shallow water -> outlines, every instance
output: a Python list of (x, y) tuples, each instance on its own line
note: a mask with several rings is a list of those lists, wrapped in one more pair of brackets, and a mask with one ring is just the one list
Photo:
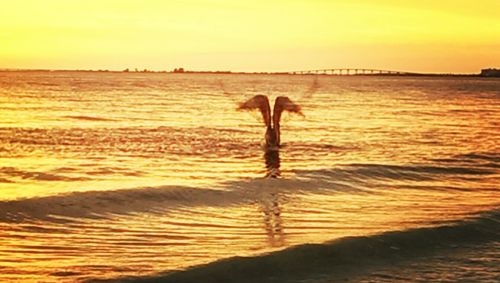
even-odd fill
[[(255, 256), (307, 243), (319, 243), (348, 236), (372, 235), (392, 231), (437, 226), (475, 216), (481, 212), (498, 210), (500, 103), (500, 80), (467, 78), (289, 76), (42, 72), (0, 72), (0, 280), (51, 281), (147, 275), (162, 271), (182, 270), (188, 267), (235, 256)], [(264, 129), (257, 113), (236, 112), (237, 104), (257, 94), (266, 94), (272, 98), (283, 95), (302, 105), (305, 116), (285, 115), (282, 120), (282, 148), (279, 152), (281, 179), (265, 179), (266, 165), (262, 148)], [(331, 280), (310, 275), (310, 280)], [(422, 273), (414, 278), (427, 278)]]

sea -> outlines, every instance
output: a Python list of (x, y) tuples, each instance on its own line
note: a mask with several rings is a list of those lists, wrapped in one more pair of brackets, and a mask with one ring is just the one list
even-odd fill
[[(500, 282), (500, 79), (467, 77), (360, 76), (100, 72), (24, 71), (1, 71), (0, 80), (0, 282), (454, 282)], [(259, 111), (239, 111), (238, 105), (256, 95), (266, 95), (273, 105), (275, 97), (286, 96), (301, 107), (303, 116), (285, 112), (281, 120), (281, 147), (269, 154), (264, 145), (265, 128)]]

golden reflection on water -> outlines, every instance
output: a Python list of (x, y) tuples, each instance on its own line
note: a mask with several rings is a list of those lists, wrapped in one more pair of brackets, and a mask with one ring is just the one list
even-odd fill
[[(7, 73), (2, 75), (8, 88), (0, 88), (0, 126), (0, 145), (3, 151), (0, 161), (6, 167), (13, 167), (28, 174), (15, 175), (1, 172), (2, 199), (49, 195), (74, 191), (130, 188), (141, 184), (211, 186), (227, 180), (259, 177), (264, 171), (259, 162), (259, 146), (263, 132), (258, 116), (235, 111), (237, 103), (256, 93), (266, 93), (272, 98), (285, 94), (303, 106), (306, 117), (288, 116), (283, 117), (282, 139), (286, 148), (281, 157), (287, 165), (282, 171), (287, 176), (292, 176), (293, 170), (330, 168), (335, 165), (358, 163), (399, 164), (427, 162), (432, 159), (470, 152), (494, 152), (498, 147), (493, 137), (498, 131), (498, 106), (492, 102), (490, 85), (482, 82), (457, 82), (446, 80), (407, 79), (402, 83), (396, 80), (364, 78), (367, 83), (351, 78), (270, 77), (220, 76), (198, 76), (192, 77), (155, 75), (81, 74), (74, 78), (69, 74), (51, 74), (51, 83), (46, 85), (31, 83), (49, 78)], [(311, 83), (315, 85), (314, 93), (308, 94)], [(30, 189), (17, 190), (18, 184)]]
[(281, 215), (281, 210), (279, 200), (279, 196), (274, 194), (270, 194), (268, 198), (263, 199), (261, 203), (264, 221), (264, 225), (270, 247), (280, 247), (286, 245), (285, 238), (285, 234), (283, 226), (283, 221)]
[(217, 207), (183, 207), (165, 212), (132, 214), (125, 216), (112, 215), (105, 219), (71, 219), (77, 222), (58, 223), (54, 222), (28, 221), (18, 225), (2, 224), (0, 235), (0, 261), (3, 267), (2, 274), (3, 280), (26, 279), (53, 281), (64, 278), (51, 273), (66, 271), (75, 273), (73, 277), (82, 279), (95, 276), (104, 277), (155, 272), (182, 268), (236, 255), (242, 256), (255, 255), (302, 243), (319, 243), (341, 237), (373, 234), (390, 230), (396, 230), (433, 225), (438, 218), (440, 222), (461, 218), (472, 213), (495, 207), (487, 195), (476, 192), (464, 192), (451, 196), (445, 192), (426, 193), (419, 190), (390, 190), (387, 194), (359, 193), (317, 194), (284, 192), (278, 188), (281, 180), (269, 180), (262, 183), (262, 189), (269, 191), (261, 193), (255, 203)]
[[(496, 101), (498, 82), (492, 81), (400, 78), (357, 78), (254, 76), (213, 76), (103, 75), (83, 74), (73, 78), (56, 73), (52, 78), (30, 78), (26, 76), (11, 78), (6, 89), (5, 76), (17, 76), (2, 73), (0, 92), (0, 150), (0, 281), (54, 281), (143, 274), (183, 268), (233, 256), (256, 255), (304, 243), (319, 243), (346, 236), (367, 235), (393, 230), (434, 225), (498, 207), (498, 124), (500, 109)], [(282, 128), (283, 147), (278, 151), (262, 151), (263, 129), (257, 115), (236, 112), (236, 103), (260, 92), (272, 96), (287, 95), (303, 106), (306, 117), (284, 116)], [(55, 80), (51, 86), (30, 85), (31, 80)], [(110, 191), (109, 195), (96, 193), (82, 194), (83, 191)], [(312, 83), (315, 91), (308, 94)]]

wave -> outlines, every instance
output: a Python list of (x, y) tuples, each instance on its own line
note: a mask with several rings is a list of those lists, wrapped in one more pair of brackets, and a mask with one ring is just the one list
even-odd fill
[[(295, 170), (296, 176), (274, 180), (266, 179), (241, 180), (222, 183), (216, 188), (201, 188), (177, 186), (146, 187), (116, 190), (98, 190), (43, 197), (5, 201), (0, 201), (0, 222), (21, 222), (25, 219), (35, 219), (59, 221), (57, 217), (97, 218), (115, 214), (127, 214), (137, 212), (153, 212), (179, 206), (227, 206), (258, 201), (271, 193), (298, 194), (302, 193), (343, 192), (353, 192), (378, 193), (372, 189), (380, 187), (376, 185), (388, 181), (413, 181), (409, 183), (396, 185), (400, 189), (443, 190), (456, 190), (465, 191), (475, 189), (474, 184), (468, 185), (466, 181), (472, 177), (483, 179), (490, 178), (494, 181), (498, 175), (498, 170), (492, 166), (485, 167), (480, 164), (447, 164), (451, 166), (442, 163), (427, 165), (350, 164), (329, 169), (309, 170)], [(55, 174), (22, 171), (11, 167), (0, 167), (0, 177), (5, 176), (0, 182), (6, 183), (11, 182), (10, 177), (28, 178), (40, 181), (77, 181), (83, 179), (60, 174), (72, 168), (63, 168)], [(439, 183), (444, 175), (462, 181), (460, 186), (452, 186)], [(471, 158), (495, 162), (495, 157), (483, 155), (470, 155)], [(140, 172), (126, 172), (126, 174), (140, 174)], [(496, 191), (499, 189), (493, 186), (489, 190)], [(91, 174), (97, 174), (101, 171), (96, 171)], [(435, 181), (432, 185), (427, 181)]]
[(462, 154), (457, 156), (458, 158), (474, 160), (482, 160), (494, 162), (499, 163), (500, 161), (500, 154), (496, 153), (469, 153), (467, 154)]
[(79, 120), (94, 121), (116, 121), (113, 119), (98, 117), (96, 117), (80, 115), (69, 115), (63, 117), (73, 119)]
[(7, 222), (21, 222), (32, 219), (60, 222), (71, 221), (66, 218), (104, 218), (108, 215), (117, 214), (126, 214), (136, 212), (146, 212), (155, 208), (161, 205), (165, 207), (169, 202), (171, 206), (187, 203), (195, 206), (202, 199), (207, 204), (211, 203), (209, 196), (216, 193), (216, 191), (196, 189), (187, 187), (160, 187), (158, 188), (151, 188), (129, 189), (110, 191), (94, 191), (82, 192), (44, 197), (24, 199), (0, 202), (0, 221)]
[(294, 170), (298, 175), (305, 176), (317, 180), (323, 178), (338, 180), (363, 180), (368, 181), (384, 179), (389, 180), (402, 180), (419, 181), (436, 180), (441, 179), (443, 175), (459, 179), (466, 179), (472, 176), (479, 176), (494, 175), (498, 173), (497, 168), (499, 164), (495, 163), (488, 163), (486, 164), (459, 164), (450, 166), (450, 164), (414, 165), (398, 165), (376, 164), (352, 164), (341, 166), (337, 168), (318, 170), (313, 171), (307, 170)]
[(183, 271), (177, 271), (146, 277), (130, 277), (111, 280), (91, 280), (91, 282), (172, 282), (181, 283), (186, 282), (298, 282), (317, 274), (328, 274), (330, 278), (335, 278), (343, 282), (378, 267), (382, 267), (426, 257), (437, 253), (441, 254), (461, 247), (498, 241), (500, 237), (500, 210), (494, 210), (483, 213), (476, 217), (455, 222), (443, 226), (396, 231), (371, 236), (357, 237), (348, 237), (321, 244), (307, 244), (294, 247), (260, 256), (250, 257), (234, 257), (187, 269)]
[(308, 183), (297, 180), (289, 180), (260, 179), (248, 181), (233, 182), (227, 185), (231, 189), (215, 189), (174, 186), (148, 187), (129, 189), (79, 192), (43, 197), (31, 198), (7, 201), (0, 201), (0, 222), (19, 223), (28, 220), (41, 220), (59, 222), (68, 222), (75, 218), (105, 218), (120, 214), (124, 215), (133, 213), (146, 212), (154, 213), (158, 212), (162, 213), (167, 209), (183, 206), (214, 206), (221, 207), (252, 202), (265, 197), (270, 193), (275, 193), (296, 190)]
[[(28, 171), (22, 170), (12, 167), (0, 167), (0, 174), (5, 175), (9, 177), (17, 177), (23, 179), (29, 179), (39, 181), (82, 181), (89, 180), (89, 178), (81, 177), (71, 177), (63, 175), (53, 174), (44, 172), (32, 171)], [(7, 179), (2, 179), (8, 182), (13, 182)]]

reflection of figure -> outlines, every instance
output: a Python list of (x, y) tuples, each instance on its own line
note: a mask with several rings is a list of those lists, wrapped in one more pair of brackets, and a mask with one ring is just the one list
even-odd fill
[(270, 199), (264, 199), (262, 203), (263, 205), (262, 209), (264, 214), (264, 223), (266, 232), (268, 239), (269, 244), (274, 247), (284, 246), (285, 240), (285, 235), (283, 230), (281, 214), (281, 208), (279, 207), (278, 196), (274, 194), (270, 194)]
[(269, 99), (263, 95), (257, 95), (249, 100), (241, 104), (238, 109), (243, 110), (252, 110), (257, 109), (261, 112), (266, 128), (265, 140), (267, 149), (277, 149), (280, 145), (280, 120), (283, 111), (288, 111), (302, 115), (301, 108), (298, 104), (293, 103), (288, 97), (280, 96), (276, 98), (272, 115), (271, 114)]
[[(267, 198), (262, 199), (264, 218), (264, 223), (269, 244), (274, 247), (280, 246), (284, 245), (284, 233), (282, 225), (281, 210), (278, 200), (278, 196), (272, 192)], [(275, 178), (280, 177), (280, 161), (279, 150), (266, 148), (264, 155), (266, 167), (266, 177)]]

